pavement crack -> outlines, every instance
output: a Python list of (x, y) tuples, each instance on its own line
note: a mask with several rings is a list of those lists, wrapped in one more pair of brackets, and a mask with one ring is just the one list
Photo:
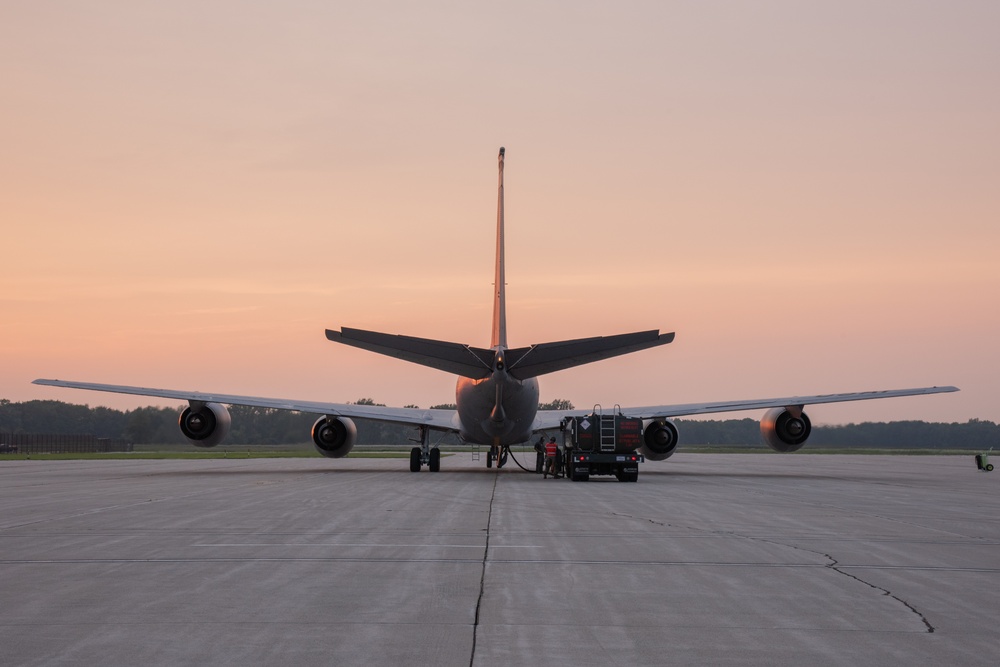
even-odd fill
[(665, 527), (675, 527), (670, 524), (658, 521), (645, 517), (639, 517), (632, 515), (621, 513), (611, 512), (612, 516), (616, 516), (635, 520), (646, 521), (654, 525)]
[(472, 646), (469, 665), (473, 667), (475, 658), (477, 643), (478, 630), (480, 623), (480, 616), (482, 601), (484, 596), (486, 569), (489, 552), (490, 533), (492, 518), (492, 513), (499, 473), (494, 475), (494, 482), (489, 505), (486, 531), (486, 539), (482, 564), (480, 587), (475, 612), (473, 630)]
[(912, 613), (918, 616), (925, 627), (927, 633), (934, 633), (935, 629), (924, 614), (911, 604), (888, 590), (847, 572), (839, 567), (839, 561), (829, 554), (772, 540), (748, 536), (732, 531), (709, 531), (688, 526), (675, 526), (671, 524), (654, 520), (646, 517), (639, 517), (623, 513), (612, 513), (612, 515), (635, 520), (642, 520), (661, 527), (681, 527), (706, 533), (731, 535), (739, 538), (771, 544), (782, 547), (822, 556), (830, 561), (825, 567), (837, 573), (850, 578), (869, 587), (898, 602)]
[(912, 613), (918, 616), (924, 625), (927, 633), (934, 633), (935, 629), (925, 615), (908, 602), (888, 590), (845, 571), (839, 567), (839, 561), (830, 554), (797, 546), (787, 544), (773, 540), (758, 538), (731, 533), (745, 539), (762, 542), (805, 552), (824, 557), (830, 561), (825, 567), (835, 572), (865, 585), (900, 603)]
[(910, 603), (894, 594), (888, 590), (865, 580), (857, 576), (844, 571), (838, 567), (839, 563), (832, 555), (823, 553), (823, 556), (831, 561), (826, 567), (838, 573), (855, 580), (880, 592), (884, 595), (898, 602), (920, 618), (926, 628), (927, 633), (934, 633), (936, 628), (929, 622), (926, 616), (918, 610)]

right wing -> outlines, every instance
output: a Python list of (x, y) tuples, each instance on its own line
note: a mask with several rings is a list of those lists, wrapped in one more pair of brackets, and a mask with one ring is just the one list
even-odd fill
[[(957, 387), (950, 386), (848, 393), (778, 398), (744, 400), (621, 408), (621, 412), (627, 416), (648, 419), (661, 419), (682, 416), (784, 407), (801, 409), (807, 405), (867, 400), (952, 392), (960, 391)], [(557, 429), (563, 417), (590, 415), (594, 410), (555, 410), (538, 412), (534, 426), (534, 430)]]
[(199, 403), (216, 403), (288, 410), (325, 415), (374, 420), (418, 426), (423, 426), (442, 431), (457, 432), (459, 427), (457, 412), (453, 410), (439, 410), (330, 403), (222, 394), (91, 383), (50, 379), (36, 379), (32, 384), (173, 399)]

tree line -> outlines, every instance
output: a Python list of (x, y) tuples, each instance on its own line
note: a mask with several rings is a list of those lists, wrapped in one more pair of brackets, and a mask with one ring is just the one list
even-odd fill
[[(988, 449), (995, 446), (1000, 448), (1000, 426), (990, 421), (973, 419), (963, 423), (956, 422), (950, 423), (915, 421), (873, 422), (853, 423), (845, 425), (814, 426), (806, 447), (828, 447), (898, 449)], [(679, 419), (675, 421), (681, 446), (686, 444), (767, 447), (762, 443), (758, 421), (750, 418), (724, 420), (701, 420)]]
[[(123, 411), (104, 407), (92, 407), (51, 400), (36, 400), (19, 403), (0, 398), (0, 433), (72, 435), (92, 435), (99, 438), (123, 438), (134, 444), (177, 444), (185, 442), (178, 426), (178, 419), (186, 404), (173, 408), (146, 407)], [(320, 415), (283, 410), (234, 405), (229, 407), (231, 418), (231, 431), (225, 442), (236, 444), (264, 445), (297, 444), (309, 441), (312, 426)], [(411, 426), (357, 419), (358, 444), (405, 444), (417, 437), (417, 430)], [(572, 402), (562, 399), (540, 404), (540, 409), (573, 409)], [(459, 444), (456, 435), (434, 433), (432, 439), (433, 444)], [(361, 398), (354, 403), (360, 405), (384, 406), (370, 398)], [(456, 409), (454, 404), (431, 405), (430, 409)]]
[[(46, 400), (15, 402), (0, 398), (0, 432), (76, 435), (91, 435), (101, 438), (123, 438), (135, 444), (175, 444), (184, 442), (177, 425), (179, 415), (185, 406), (174, 408), (145, 407), (126, 411)], [(974, 419), (964, 423), (932, 423), (920, 421), (870, 422), (837, 426), (814, 426), (809, 446), (884, 448), (986, 449), (1000, 445), (1000, 426), (990, 421)], [(245, 406), (231, 406), (232, 428), (227, 443), (256, 445), (297, 444), (309, 441), (311, 427), (319, 415)], [(762, 446), (757, 419), (744, 418), (724, 420), (676, 420), (681, 445)], [(358, 444), (406, 444), (418, 436), (416, 429), (409, 426), (357, 419)], [(562, 398), (538, 406), (544, 410), (574, 409), (572, 403)], [(434, 434), (431, 440), (436, 444), (456, 444), (459, 440), (454, 435)], [(361, 405), (381, 405), (368, 397), (354, 402)], [(430, 409), (455, 409), (454, 404), (441, 404)]]

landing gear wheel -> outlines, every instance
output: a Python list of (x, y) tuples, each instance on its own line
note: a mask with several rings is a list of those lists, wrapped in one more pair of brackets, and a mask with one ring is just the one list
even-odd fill
[(438, 472), (440, 469), (440, 452), (439, 448), (435, 447), (430, 450), (429, 457), (428, 467), (430, 472)]
[(421, 451), (419, 447), (412, 447), (410, 454), (410, 472), (419, 472), (421, 467)]
[(490, 450), (487, 454), (487, 468), (492, 468), (493, 466), (493, 460), (494, 458), (493, 449), (492, 446)]

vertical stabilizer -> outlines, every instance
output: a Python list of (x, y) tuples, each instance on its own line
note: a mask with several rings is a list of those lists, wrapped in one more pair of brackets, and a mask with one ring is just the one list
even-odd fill
[(499, 171), (497, 221), (496, 260), (494, 291), (494, 306), (492, 330), (491, 347), (496, 347), (507, 348), (505, 293), (504, 246), (504, 188), (503, 177), (505, 148), (501, 146), (498, 157)]

